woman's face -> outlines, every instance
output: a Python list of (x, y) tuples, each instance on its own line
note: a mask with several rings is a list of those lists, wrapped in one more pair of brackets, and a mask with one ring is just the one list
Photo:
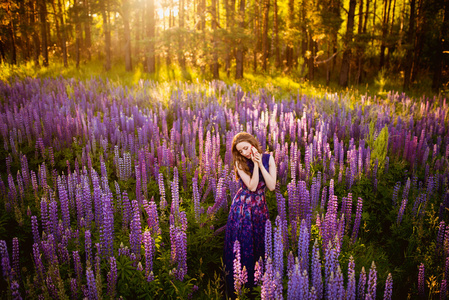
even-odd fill
[(236, 146), (237, 151), (243, 156), (249, 159), (251, 158), (252, 147), (254, 147), (248, 142), (245, 141), (238, 143)]

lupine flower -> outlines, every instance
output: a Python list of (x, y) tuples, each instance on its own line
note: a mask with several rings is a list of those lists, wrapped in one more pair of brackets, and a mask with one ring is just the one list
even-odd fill
[(283, 255), (283, 249), (284, 249), (282, 241), (282, 221), (279, 215), (278, 215), (276, 219), (276, 225), (274, 235), (274, 245), (273, 262), (274, 272), (278, 272), (281, 278), (282, 277), (283, 277), (284, 272)]
[(443, 279), (441, 283), (440, 294), (440, 300), (445, 300), (447, 296), (447, 280), (445, 279)]
[(116, 292), (115, 292), (117, 280), (117, 268), (116, 261), (115, 257), (110, 257), (109, 259), (110, 265), (110, 269), (107, 275), (107, 282), (108, 280), (107, 289), (107, 293), (113, 300), (115, 297)]
[(98, 297), (96, 283), (93, 271), (91, 269), (87, 269), (86, 271), (87, 285), (89, 295), (88, 298), (91, 299), (98, 299)]
[(141, 230), (140, 211), (138, 205), (137, 200), (133, 200), (132, 202), (133, 216), (131, 220), (131, 226), (130, 239), (131, 251), (138, 257), (140, 257), (141, 237)]
[(355, 264), (354, 260), (352, 256), (350, 256), (348, 266), (348, 280), (346, 294), (346, 299), (349, 300), (355, 300), (356, 298), (356, 287), (355, 268)]
[(376, 299), (376, 295), (377, 279), (377, 272), (376, 267), (374, 261), (373, 261), (370, 269), (368, 279), (368, 283), (367, 294), (369, 294), (371, 298), (372, 299)]
[(384, 297), (383, 299), (386, 300), (391, 300), (393, 287), (393, 281), (391, 273), (389, 273), (386, 280), (385, 286)]
[(79, 253), (78, 251), (73, 251), (73, 255), (74, 267), (77, 283), (79, 285), (81, 285), (82, 281), (82, 273), (83, 269)]
[(351, 237), (351, 242), (354, 243), (356, 242), (360, 225), (362, 214), (362, 210), (363, 202), (362, 198), (359, 197), (358, 199), (356, 211), (356, 215), (354, 223), (354, 225)]
[(272, 228), (271, 223), (269, 219), (267, 219), (265, 226), (265, 260), (267, 260), (267, 258), (273, 259), (272, 249)]
[(265, 271), (264, 275), (262, 279), (261, 296), (262, 300), (266, 300), (275, 298), (274, 297), (275, 291), (275, 284), (276, 284), (273, 277), (273, 270), (271, 258), (267, 257), (265, 264)]
[[(262, 281), (263, 273), (263, 260), (261, 256), (257, 262), (256, 260), (255, 266), (254, 281), (254, 285), (256, 286)], [(291, 252), (290, 253), (291, 255)]]
[(9, 256), (6, 243), (4, 240), (0, 240), (0, 256), (2, 269), (2, 273), (5, 280), (11, 280), (11, 270)]
[(79, 295), (78, 294), (78, 284), (76, 279), (75, 278), (71, 278), (70, 281), (70, 285), (71, 295), (72, 299), (78, 299)]
[(244, 265), (242, 269), (241, 263), (240, 250), (240, 244), (238, 240), (237, 239), (234, 243), (233, 251), (234, 255), (233, 267), (234, 281), (234, 288), (237, 294), (240, 295), (241, 290), (246, 282), (247, 282), (247, 273), (246, 268)]
[(31, 215), (31, 224), (33, 237), (34, 243), (39, 243), (40, 241), (40, 237), (39, 233), (37, 217), (33, 215), (32, 217)]
[(423, 263), (421, 263), (419, 267), (418, 280), (418, 293), (420, 297), (424, 298), (425, 296), (425, 268)]
[(300, 235), (298, 241), (298, 258), (300, 265), (300, 270), (308, 270), (309, 250), (309, 245), (310, 235), (305, 221), (304, 218), (301, 222), (300, 231)]
[(323, 286), (321, 268), (320, 254), (319, 251), (318, 240), (317, 242), (316, 238), (312, 249), (312, 255), (311, 276), (311, 281), (312, 285), (315, 289), (316, 293), (316, 295), (320, 300), (323, 296)]
[(366, 279), (366, 274), (365, 269), (363, 266), (362, 269), (360, 273), (359, 278), (357, 292), (357, 298), (358, 300), (365, 299), (365, 295)]
[(145, 231), (144, 236), (145, 255), (146, 263), (146, 268), (145, 266), (146, 274), (146, 278), (148, 282), (154, 280), (153, 269), (153, 265), (154, 247), (155, 249), (154, 240), (149, 231)]
[(85, 245), (86, 261), (86, 265), (88, 262), (91, 267), (93, 262), (92, 249), (92, 243), (90, 230), (86, 230), (85, 233)]

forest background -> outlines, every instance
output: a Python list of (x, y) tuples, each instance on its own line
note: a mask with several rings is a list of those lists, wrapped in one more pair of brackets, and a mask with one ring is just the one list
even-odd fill
[(176, 79), (189, 80), (193, 78), (231, 80), (249, 79), (261, 75), (273, 78), (283, 76), (294, 82), (316, 82), (324, 86), (361, 87), (374, 83), (382, 90), (386, 84), (394, 84), (397, 91), (431, 90), (436, 93), (445, 92), (449, 81), (449, 11), (449, 1), (431, 0), (216, 0), (128, 0), (15, 0), (0, 3), (0, 60), (4, 69), (3, 80), (12, 74), (17, 74), (17, 65), (30, 68), (61, 66), (60, 73), (70, 65), (78, 67), (100, 62), (102, 71), (109, 71), (117, 65), (129, 72), (133, 71), (152, 79)]

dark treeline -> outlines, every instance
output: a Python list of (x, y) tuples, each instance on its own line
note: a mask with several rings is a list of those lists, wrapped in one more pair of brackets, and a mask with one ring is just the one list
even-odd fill
[(161, 65), (178, 65), (181, 70), (193, 68), (217, 80), (221, 74), (238, 79), (243, 77), (244, 71), (290, 74), (296, 78), (306, 78), (311, 81), (318, 78), (325, 78), (327, 85), (333, 80), (343, 86), (363, 83), (382, 72), (401, 77), (405, 91), (423, 74), (432, 80), (432, 89), (437, 90), (447, 85), (449, 76), (449, 0), (431, 0), (159, 0), (5, 0), (0, 5), (0, 62), (18, 64), (33, 60), (35, 65), (50, 65), (52, 57), (59, 57), (67, 67), (69, 63), (81, 64), (90, 61), (93, 57), (101, 59), (106, 70), (110, 69), (113, 62), (119, 59), (125, 62), (126, 70), (131, 71), (135, 63), (142, 63), (147, 73), (155, 73)]

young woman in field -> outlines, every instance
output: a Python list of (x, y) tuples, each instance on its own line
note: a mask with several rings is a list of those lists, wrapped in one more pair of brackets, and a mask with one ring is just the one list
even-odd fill
[(233, 139), (232, 148), (233, 161), (236, 179), (240, 181), (241, 187), (236, 194), (231, 205), (226, 227), (224, 252), (227, 292), (227, 297), (235, 298), (234, 287), (234, 280), (233, 263), (235, 256), (233, 250), (235, 241), (238, 240), (240, 244), (241, 263), (242, 269), (245, 265), (248, 275), (248, 281), (246, 285), (247, 288), (254, 286), (254, 269), (256, 261), (261, 257), (264, 259), (265, 253), (265, 225), (266, 221), (269, 217), (267, 205), (265, 198), (265, 187), (272, 191), (275, 189), (276, 181), (276, 166), (273, 156), (269, 154), (263, 154), (261, 146), (254, 136), (245, 132), (240, 132)]

